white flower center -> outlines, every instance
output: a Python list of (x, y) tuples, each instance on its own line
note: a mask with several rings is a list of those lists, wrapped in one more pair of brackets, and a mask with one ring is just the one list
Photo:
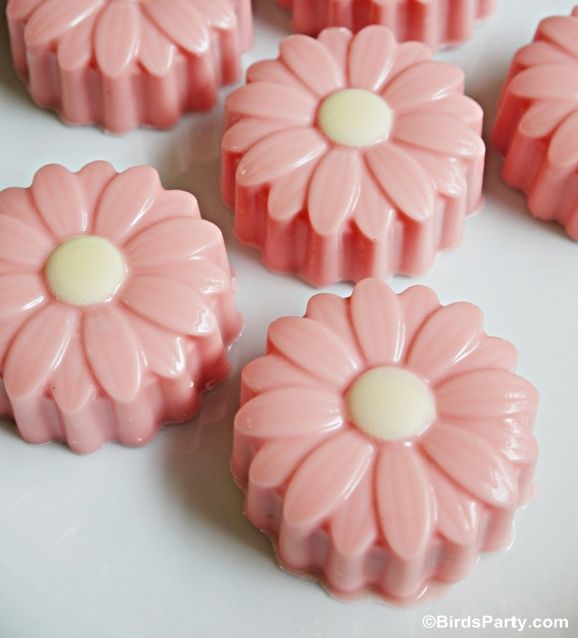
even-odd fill
[(119, 250), (108, 240), (98, 236), (88, 235), (72, 238), (62, 243), (52, 252), (46, 264), (45, 272), (49, 287), (55, 296), (66, 303), (77, 306), (86, 306), (104, 302), (111, 299), (120, 286), (126, 274), (125, 262)]
[(323, 101), (318, 114), (318, 123), (322, 130), (328, 138), (339, 144), (354, 147), (363, 147), (370, 146), (387, 139), (390, 133), (393, 121), (393, 113), (389, 106), (381, 97), (370, 91), (362, 89), (346, 89), (335, 92)]
[(350, 420), (369, 436), (384, 440), (399, 440), (413, 437), (423, 432), (434, 420), (436, 413), (434, 396), (425, 383), (414, 374), (406, 370), (394, 367), (378, 367), (365, 372), (354, 382), (347, 395), (346, 400)]

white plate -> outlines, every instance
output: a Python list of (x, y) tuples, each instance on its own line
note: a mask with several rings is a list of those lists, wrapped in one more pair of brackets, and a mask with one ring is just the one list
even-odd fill
[[(118, 169), (147, 162), (160, 170), (165, 186), (185, 188), (198, 195), (204, 214), (223, 228), (240, 284), (239, 304), (246, 320), (245, 333), (233, 352), (235, 372), (231, 380), (207, 396), (200, 416), (190, 425), (166, 429), (149, 447), (137, 450), (111, 445), (88, 457), (76, 456), (60, 445), (30, 446), (20, 441), (11, 425), (0, 425), (0, 638), (223, 638), (231, 636), (258, 638), (375, 638), (434, 635), (421, 627), (423, 615), (568, 618), (570, 630), (532, 631), (531, 635), (578, 636), (578, 560), (576, 491), (578, 484), (578, 247), (557, 228), (534, 220), (526, 214), (524, 199), (499, 181), (499, 159), (490, 151), (486, 190), (487, 202), (483, 213), (468, 221), (464, 246), (442, 257), (424, 282), (435, 288), (443, 301), (470, 300), (484, 308), (488, 332), (513, 340), (521, 352), (519, 371), (537, 385), (543, 395), (536, 429), (542, 452), (537, 475), (539, 495), (517, 518), (517, 540), (510, 551), (484, 558), (469, 577), (440, 600), (403, 611), (368, 601), (346, 604), (333, 600), (314, 584), (288, 575), (276, 567), (269, 543), (242, 518), (242, 499), (228, 472), (232, 416), (237, 405), (239, 369), (263, 351), (267, 323), (283, 314), (301, 315), (313, 289), (294, 278), (270, 274), (261, 264), (256, 253), (241, 246), (231, 237), (231, 213), (219, 202), (218, 155), (222, 110), (187, 118), (172, 132), (138, 131), (124, 137), (107, 136), (96, 130), (64, 127), (53, 114), (36, 109), (10, 68), (5, 29), (0, 36), (0, 187), (28, 186), (35, 171), (47, 162), (60, 162), (75, 170), (94, 159), (110, 159)], [(514, 50), (529, 41), (539, 19), (550, 13), (569, 13), (573, 0), (503, 0), (498, 15), (483, 25), (469, 44), (443, 55), (467, 70), (468, 92), (482, 103), (491, 124), (500, 86)], [(289, 29), (289, 19), (269, 0), (256, 1), (256, 47), (244, 62), (276, 55), (278, 41)], [(512, 629), (486, 633), (503, 637), (519, 635)], [(392, 285), (400, 291), (411, 281), (397, 278)], [(465, 630), (446, 631), (435, 635), (466, 635)], [(339, 285), (332, 290), (345, 295), (351, 286)]]

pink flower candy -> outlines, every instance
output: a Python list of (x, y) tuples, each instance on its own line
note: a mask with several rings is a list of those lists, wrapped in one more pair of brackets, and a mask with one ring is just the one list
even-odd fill
[(164, 128), (174, 125), (186, 111), (205, 110), (216, 104), (218, 87), (237, 80), (240, 73), (240, 55), (251, 43), (251, 2), (245, 0), (8, 0), (7, 14), (15, 67), (27, 82), (31, 94), (37, 105), (58, 110), (65, 121), (72, 124), (97, 124), (110, 131), (120, 133), (142, 125)]
[(226, 102), (227, 130), (222, 143), (222, 196), (235, 211), (235, 232), (242, 242), (261, 249), (265, 264), (274, 271), (295, 272), (312, 284), (322, 286), (342, 280), (357, 281), (368, 276), (387, 277), (396, 272), (415, 276), (429, 270), (438, 252), (461, 243), (465, 217), (480, 208), (485, 149), (481, 136), (482, 108), (463, 94), (464, 72), (456, 66), (431, 60), (431, 49), (417, 42), (398, 44), (388, 28), (373, 25), (353, 36), (347, 29), (328, 28), (316, 39), (301, 35), (290, 36), (280, 43), (280, 58), (256, 63), (248, 70), (248, 83), (230, 94)]
[(578, 241), (578, 192), (576, 188), (576, 171), (578, 167), (578, 6), (570, 16), (549, 17), (540, 23), (533, 42), (516, 53), (504, 87), (493, 137), (494, 145), (504, 154), (503, 177), (508, 184), (523, 191), (528, 197), (528, 207), (535, 217), (548, 221), (555, 220), (564, 226), (568, 235)]
[(75, 174), (56, 164), (38, 170), (30, 189), (12, 188), (0, 191), (0, 416), (14, 419), (23, 438), (35, 444), (61, 439), (77, 452), (91, 452), (107, 441), (116, 440), (131, 446), (142, 445), (152, 438), (164, 423), (187, 421), (197, 410), (201, 391), (223, 379), (229, 368), (225, 350), (240, 333), (241, 321), (234, 304), (234, 286), (220, 229), (201, 218), (195, 198), (187, 192), (163, 190), (155, 169), (137, 166), (119, 174), (106, 162), (93, 162)]
[(442, 306), (430, 288), (414, 286), (398, 296), (382, 281), (368, 278), (357, 285), (348, 300), (329, 294), (317, 294), (310, 301), (304, 318), (288, 317), (277, 320), (269, 327), (267, 355), (248, 363), (242, 374), (242, 406), (235, 419), (232, 469), (246, 493), (246, 514), (252, 523), (273, 538), (281, 564), (292, 571), (318, 576), (333, 594), (350, 595), (370, 590), (388, 599), (416, 600), (430, 585), (455, 582), (467, 575), (480, 553), (504, 547), (511, 541), (513, 514), (532, 494), (537, 445), (532, 432), (538, 397), (533, 386), (514, 372), (517, 353), (509, 342), (484, 334), (482, 312), (469, 302)]
[(391, 28), (399, 41), (415, 40), (424, 42), (434, 49), (447, 45), (456, 45), (469, 39), (472, 35), (476, 22), (490, 16), (495, 10), (495, 0), (415, 0), (278, 0), (280, 5), (292, 11), (294, 27), (297, 32), (315, 35), (325, 27), (340, 26), (356, 31), (371, 24), (379, 24)]

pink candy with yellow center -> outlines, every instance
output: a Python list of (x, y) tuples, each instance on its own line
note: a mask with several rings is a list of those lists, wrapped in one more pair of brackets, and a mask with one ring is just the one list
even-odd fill
[(109, 440), (133, 446), (147, 443), (165, 423), (186, 421), (197, 411), (202, 390), (225, 378), (229, 368), (226, 349), (239, 334), (242, 324), (234, 304), (234, 285), (220, 229), (201, 218), (196, 199), (188, 192), (163, 190), (155, 169), (137, 166), (119, 174), (106, 162), (93, 162), (75, 174), (56, 164), (38, 170), (30, 189), (10, 188), (0, 192), (0, 281), (3, 293), (0, 299), (0, 416), (14, 419), (23, 438), (32, 443), (64, 440), (75, 452), (91, 452)]
[(248, 69), (248, 84), (230, 94), (226, 102), (227, 130), (222, 143), (222, 187), (224, 200), (235, 210), (235, 232), (241, 241), (261, 250), (264, 263), (274, 271), (295, 272), (314, 285), (323, 286), (342, 280), (357, 281), (368, 276), (387, 277), (395, 273), (417, 275), (428, 271), (440, 251), (460, 245), (466, 217), (480, 208), (485, 149), (480, 135), (483, 115), (480, 106), (463, 94), (464, 72), (452, 64), (433, 61), (430, 48), (418, 42), (398, 44), (388, 28), (372, 25), (354, 36), (347, 29), (325, 29), (316, 40), (304, 35), (290, 36), (281, 42), (279, 59), (258, 62)]
[(415, 286), (398, 295), (376, 278), (360, 282), (347, 300), (331, 294), (317, 294), (310, 301), (304, 318), (288, 317), (273, 322), (268, 331), (267, 354), (248, 364), (242, 372), (242, 406), (235, 418), (232, 469), (246, 493), (246, 515), (254, 525), (272, 537), (281, 564), (294, 572), (316, 575), (335, 595), (351, 595), (370, 590), (388, 599), (414, 600), (431, 586), (458, 581), (470, 571), (480, 553), (506, 547), (511, 541), (514, 512), (532, 495), (537, 446), (532, 431), (539, 396), (532, 385), (514, 372), (517, 354), (510, 342), (484, 334), (482, 312), (469, 302), (442, 306), (430, 288)]

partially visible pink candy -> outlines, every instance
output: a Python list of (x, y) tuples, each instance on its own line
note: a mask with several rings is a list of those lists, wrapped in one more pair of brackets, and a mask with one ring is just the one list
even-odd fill
[(490, 16), (495, 10), (495, 0), (425, 0), (355, 0), (278, 0), (280, 5), (292, 11), (294, 28), (298, 32), (315, 35), (324, 28), (331, 26), (341, 26), (356, 31), (371, 24), (377, 24), (386, 26), (393, 30), (398, 40), (403, 41), (415, 40), (424, 42), (434, 49), (447, 45), (457, 45), (469, 39), (472, 35), (477, 22)]
[(526, 193), (529, 209), (534, 216), (542, 220), (559, 222), (571, 238), (578, 240), (578, 180), (576, 174), (578, 165), (578, 6), (570, 16), (558, 16), (546, 18), (539, 25), (533, 42), (516, 53), (504, 86), (493, 136), (493, 143), (504, 156), (503, 177), (506, 183)]
[(171, 127), (188, 111), (207, 110), (216, 103), (218, 88), (237, 80), (240, 74), (240, 54), (251, 45), (252, 33), (251, 0), (131, 0), (124, 2), (112, 0), (8, 0), (7, 14), (15, 67), (26, 81), (34, 101), (41, 107), (56, 109), (67, 123), (78, 125), (96, 124), (111, 132), (122, 133), (139, 126)]

